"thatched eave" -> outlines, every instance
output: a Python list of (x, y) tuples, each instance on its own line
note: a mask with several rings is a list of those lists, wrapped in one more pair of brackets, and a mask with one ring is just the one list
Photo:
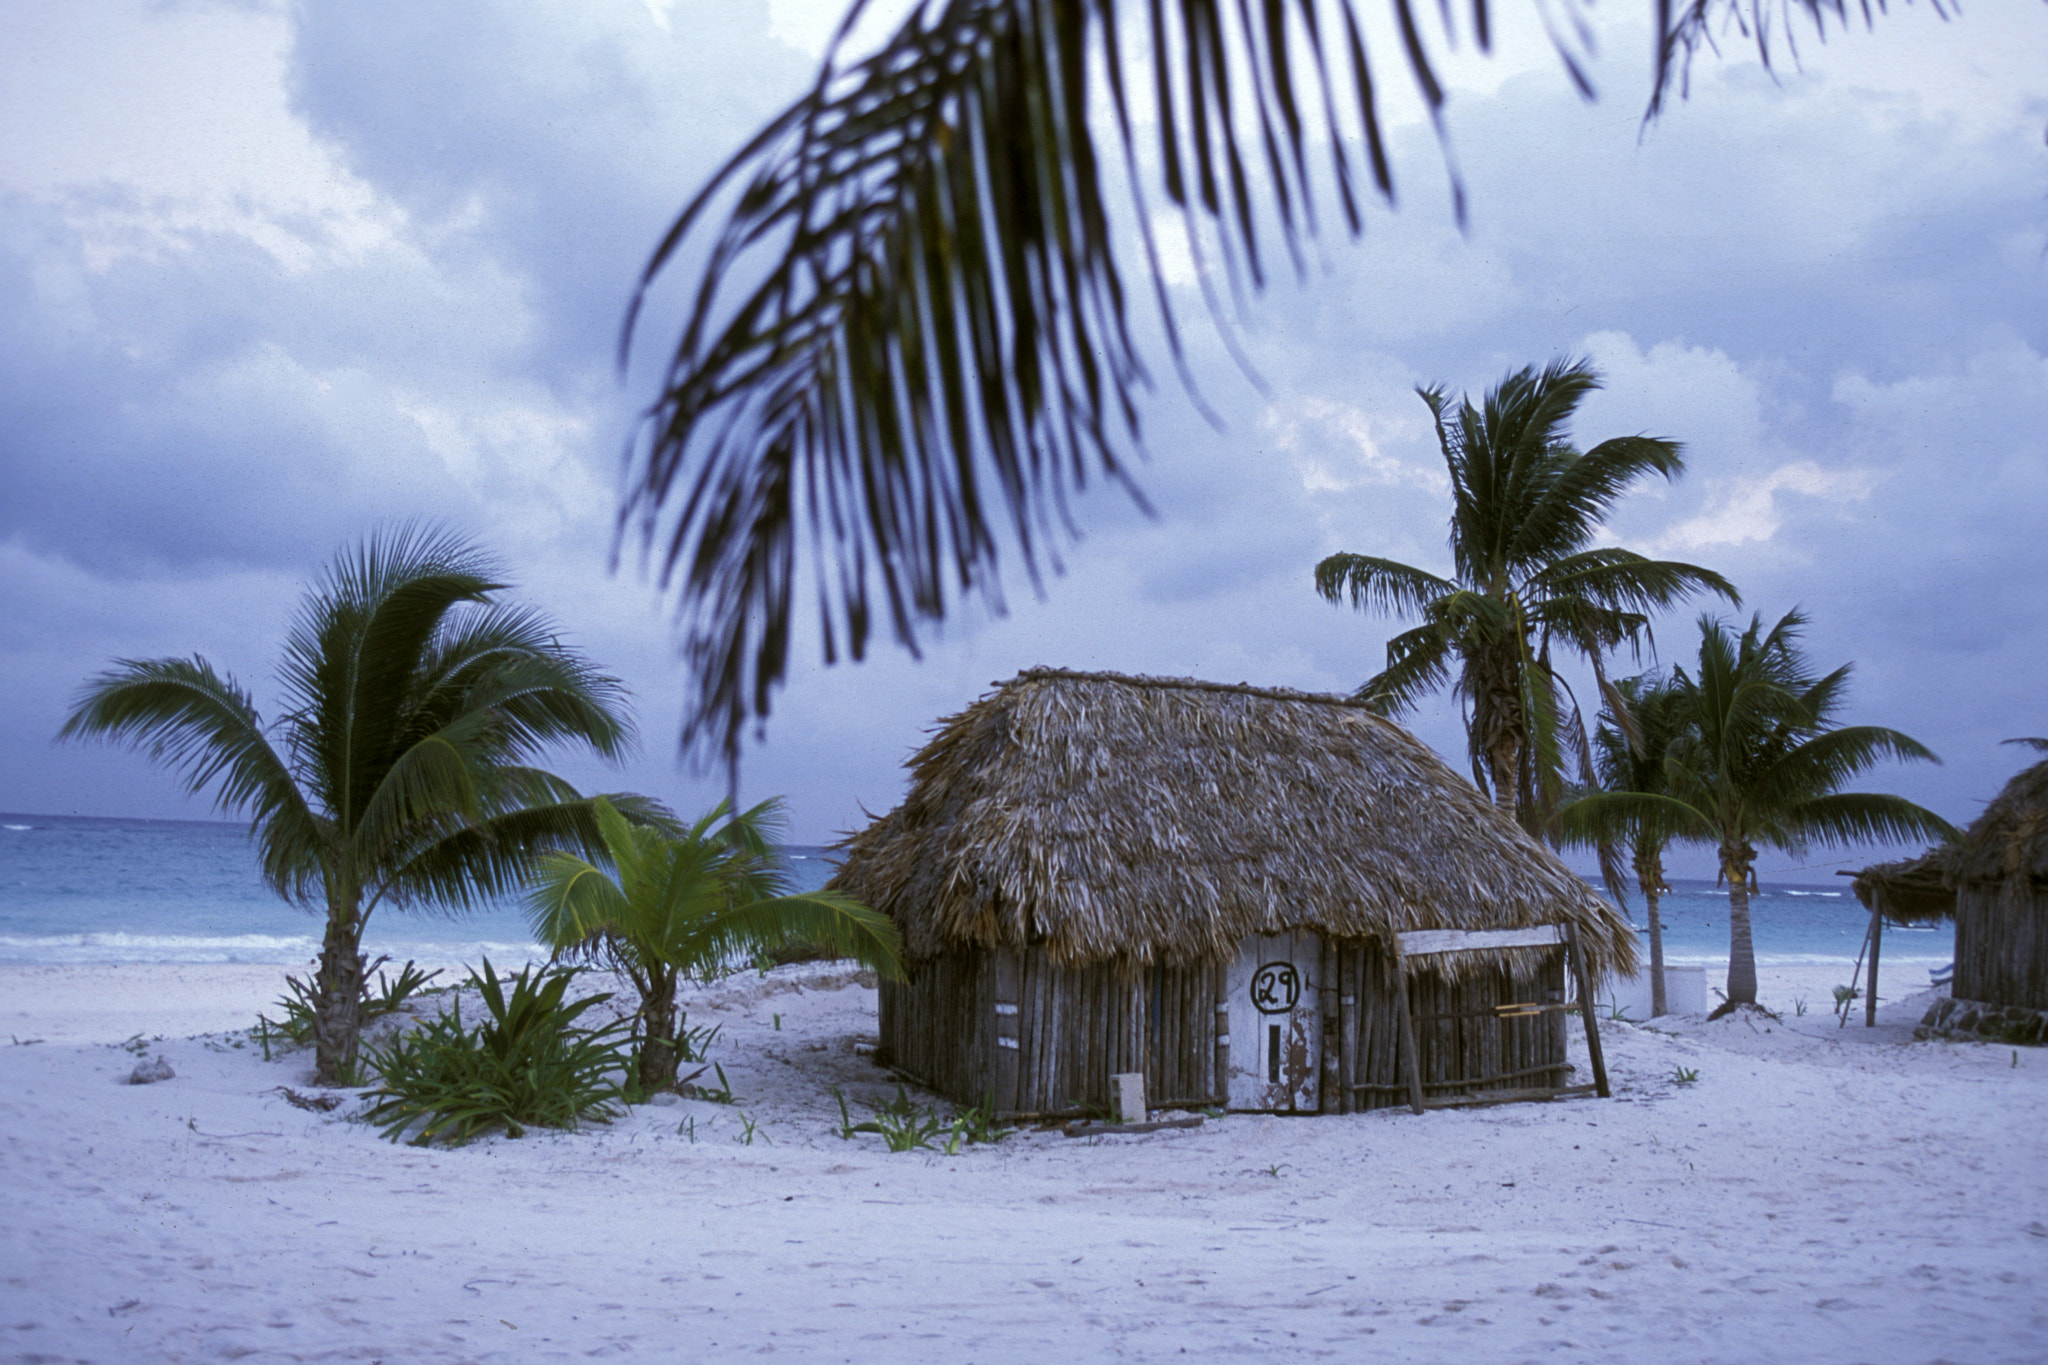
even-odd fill
[[(1624, 917), (1412, 735), (1347, 698), (1241, 685), (1040, 669), (1025, 672), (955, 716), (911, 759), (912, 785), (903, 803), (843, 843), (847, 861), (832, 884), (893, 916), (916, 958), (958, 947), (1041, 944), (1063, 964), (1218, 961), (1249, 934), (1300, 928), (1391, 944), (1402, 931), (1573, 925), (1595, 970), (1634, 970), (1636, 941)], [(1468, 960), (1515, 960), (1517, 949)]]

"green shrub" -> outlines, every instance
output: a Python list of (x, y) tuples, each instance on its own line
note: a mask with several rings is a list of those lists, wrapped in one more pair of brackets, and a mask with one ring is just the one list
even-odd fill
[(525, 969), (501, 980), (486, 959), (480, 975), (473, 971), (468, 982), (478, 989), (489, 1018), (471, 1029), (463, 1027), (459, 996), (453, 1011), (372, 1051), (371, 1062), (383, 1083), (368, 1096), (375, 1103), (364, 1117), (394, 1143), (417, 1123), (413, 1146), (441, 1140), (456, 1145), (500, 1125), (513, 1137), (522, 1136), (528, 1126), (569, 1129), (584, 1120), (606, 1122), (619, 1111), (630, 1046), (628, 1026), (623, 1020), (594, 1030), (575, 1022), (590, 1008), (610, 998), (609, 993), (565, 1000), (577, 969)]

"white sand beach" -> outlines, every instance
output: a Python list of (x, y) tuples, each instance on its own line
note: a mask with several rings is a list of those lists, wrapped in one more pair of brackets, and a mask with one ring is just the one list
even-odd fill
[[(2037, 1362), (2048, 1358), (2048, 1051), (1911, 1042), (1924, 971), (1900, 972), (1876, 1029), (1837, 1028), (1826, 1003), (1842, 966), (1768, 971), (1763, 994), (1781, 1022), (1679, 1018), (1603, 1029), (1616, 1098), (1334, 1118), (1223, 1117), (1194, 1130), (1080, 1140), (1036, 1131), (960, 1154), (886, 1153), (878, 1137), (837, 1138), (836, 1084), (862, 1107), (895, 1087), (854, 1045), (874, 1032), (874, 992), (816, 965), (741, 977), (695, 993), (690, 1022), (725, 1026), (717, 1050), (738, 1102), (646, 1105), (612, 1126), (430, 1151), (390, 1145), (364, 1124), (292, 1108), (278, 1087), (307, 1087), (308, 1053), (265, 1059), (241, 1027), (278, 992), (277, 967), (0, 967), (0, 1132), (0, 1359), (15, 1361), (542, 1361), (571, 1358), (1030, 1361), (1329, 1358), (1374, 1361)], [(126, 1086), (138, 1049), (175, 1067), (175, 1080)]]

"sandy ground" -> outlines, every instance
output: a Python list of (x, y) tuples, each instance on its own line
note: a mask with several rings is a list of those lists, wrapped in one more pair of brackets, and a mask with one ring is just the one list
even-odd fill
[[(1777, 973), (1764, 986), (1782, 1021), (1672, 1019), (1603, 1029), (1617, 1097), (1471, 1111), (1304, 1119), (1235, 1115), (1189, 1130), (1091, 1140), (1032, 1132), (952, 1157), (836, 1137), (835, 1084), (862, 1109), (895, 1087), (854, 1045), (873, 1034), (874, 993), (816, 966), (734, 979), (697, 993), (691, 1021), (725, 1026), (717, 1048), (738, 1102), (648, 1105), (609, 1127), (430, 1151), (389, 1145), (363, 1124), (291, 1108), (277, 1087), (306, 1085), (307, 1054), (266, 1062), (246, 1033), (179, 1034), (242, 1023), (277, 993), (278, 968), (0, 968), (0, 1032), (47, 1042), (0, 1047), (0, 1361), (542, 1361), (583, 1358), (1006, 1361), (1297, 1358), (1391, 1361), (2041, 1362), (2048, 1353), (2048, 1051), (1910, 1042), (1924, 995), (1885, 1004), (1878, 1029), (1837, 1028), (1825, 1002), (1839, 967)], [(171, 1062), (174, 1081), (125, 1086), (139, 1050)]]

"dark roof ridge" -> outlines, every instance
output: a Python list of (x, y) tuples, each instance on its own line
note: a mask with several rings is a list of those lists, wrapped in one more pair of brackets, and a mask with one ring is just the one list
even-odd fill
[(1336, 694), (1308, 692), (1289, 688), (1238, 683), (1223, 683), (1193, 678), (1174, 678), (1149, 675), (1133, 675), (1110, 671), (1086, 671), (1039, 665), (1021, 671), (1007, 682), (997, 681), (992, 686), (1001, 688), (1028, 681), (1052, 679), (1116, 683), (1141, 687), (1237, 694), (1283, 701), (1323, 704), (1364, 710), (1368, 704), (1361, 699)]

